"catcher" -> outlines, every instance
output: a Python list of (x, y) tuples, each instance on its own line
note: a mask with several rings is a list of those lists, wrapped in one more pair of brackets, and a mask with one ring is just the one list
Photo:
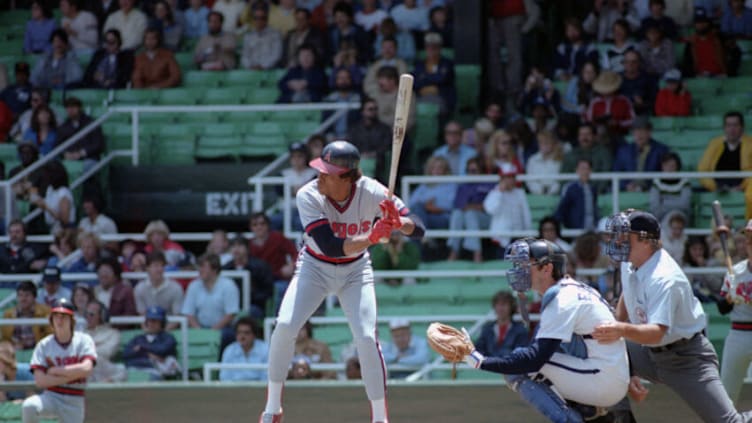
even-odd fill
[(564, 274), (566, 256), (557, 245), (542, 239), (526, 238), (514, 242), (507, 249), (504, 259), (512, 261), (513, 267), (507, 273), (510, 285), (518, 292), (524, 292), (531, 288), (542, 295), (540, 326), (530, 346), (518, 348), (505, 357), (485, 357), (475, 349), (467, 333), (439, 324), (432, 324), (428, 330), (429, 344), (450, 362), (464, 361), (474, 368), (504, 374), (509, 386), (527, 402), (553, 422), (579, 422), (596, 418), (605, 413), (605, 408), (615, 404), (625, 397), (629, 381), (629, 369), (625, 341), (604, 345), (599, 344), (589, 335), (598, 323), (614, 320), (611, 309), (596, 291)]

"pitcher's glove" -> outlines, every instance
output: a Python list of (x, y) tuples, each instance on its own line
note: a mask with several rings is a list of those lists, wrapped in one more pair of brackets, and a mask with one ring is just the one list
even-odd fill
[(451, 326), (442, 323), (434, 322), (427, 328), (427, 340), (432, 349), (444, 357), (448, 361), (454, 363), (465, 361), (474, 368), (478, 368), (483, 360), (483, 356), (476, 351), (467, 331), (463, 329), (461, 331)]

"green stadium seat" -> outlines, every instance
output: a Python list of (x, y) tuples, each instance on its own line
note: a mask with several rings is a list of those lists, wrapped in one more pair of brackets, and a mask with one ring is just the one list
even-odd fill
[(240, 112), (232, 111), (228, 112), (222, 113), (222, 122), (226, 122), (241, 123), (246, 124), (254, 122), (260, 122), (266, 120), (268, 114), (264, 112), (250, 112), (246, 111)]
[(212, 124), (220, 122), (222, 118), (223, 113), (217, 112), (204, 112), (196, 113), (180, 112), (175, 114), (175, 118), (176, 122), (183, 124)]
[(693, 227), (709, 228), (713, 221), (712, 202), (716, 200), (720, 201), (723, 206), (723, 212), (731, 217), (736, 221), (743, 221), (745, 216), (746, 202), (743, 192), (730, 192), (726, 193), (714, 192), (702, 192), (695, 194), (693, 203), (695, 207), (694, 220)]
[(738, 76), (730, 78), (720, 79), (720, 90), (723, 95), (733, 95), (741, 93), (748, 92), (752, 91), (752, 76)]
[(237, 70), (232, 70), (224, 72), (223, 73), (222, 85), (230, 87), (259, 88), (265, 85), (268, 77), (265, 71), (243, 70), (239, 69)]
[[(13, 143), (0, 143), (0, 162), (5, 163), (18, 160), (17, 144)], [(5, 172), (7, 172), (11, 169), (6, 166)]]
[(683, 81), (688, 91), (692, 93), (693, 98), (697, 98), (715, 95), (719, 93), (721, 85), (718, 79), (704, 78), (688, 78)]
[[(220, 337), (221, 335), (220, 330), (192, 328), (188, 330), (188, 346), (189, 364), (188, 366), (190, 370), (202, 369), (205, 362), (216, 362), (219, 356)], [(180, 330), (176, 330), (171, 332), (177, 341), (179, 353), (182, 347), (182, 334)]]
[(194, 142), (198, 131), (199, 131), (200, 127), (196, 127), (189, 125), (158, 125), (156, 134), (158, 143), (167, 140), (176, 140), (190, 142)]
[(225, 78), (225, 74), (221, 72), (190, 70), (183, 73), (182, 81), (184, 86), (189, 87), (214, 88), (219, 87), (221, 83)]
[(414, 146), (413, 151), (417, 154), (424, 150), (428, 149), (432, 150), (437, 147), (439, 130), (438, 125), (438, 116), (439, 108), (437, 104), (420, 102), (416, 103), (416, 122), (414, 132)]
[(240, 149), (240, 155), (243, 157), (259, 157), (278, 156), (287, 152), (288, 146), (283, 135), (263, 134), (248, 134), (243, 139), (243, 143)]
[[(481, 67), (478, 65), (471, 65), (459, 64), (455, 66), (455, 80), (458, 96), (457, 107), (460, 112), (473, 112), (477, 110), (481, 84)], [(560, 92), (563, 96), (564, 91)]]
[(153, 125), (157, 124), (161, 126), (161, 125), (170, 124), (177, 122), (176, 115), (174, 112), (150, 112), (148, 113), (139, 113), (139, 125)]
[(282, 111), (271, 113), (269, 117), (269, 120), (282, 123), (312, 121), (319, 122), (321, 118), (321, 112), (316, 110), (291, 110), (289, 111)]
[(231, 123), (208, 123), (200, 125), (200, 129), (199, 133), (203, 136), (220, 137), (218, 136), (229, 137), (243, 135), (246, 125), (239, 123)]
[(4, 10), (0, 15), (0, 22), (3, 26), (16, 24), (21, 25), (25, 24), (30, 17), (30, 13), (28, 9), (16, 9), (14, 10)]
[(683, 169), (690, 170), (695, 170), (701, 158), (705, 151), (701, 149), (682, 149), (677, 151), (676, 151), (682, 161)]
[(211, 88), (206, 90), (200, 101), (204, 104), (220, 104), (225, 105), (242, 103), (245, 97), (244, 91), (236, 88)]
[(15, 39), (13, 40), (0, 40), (0, 50), (3, 55), (19, 55), (23, 54), (23, 39)]
[(406, 302), (410, 304), (422, 304), (445, 305), (457, 303), (457, 299), (459, 294), (459, 285), (468, 281), (468, 279), (435, 278), (426, 283), (422, 283), (411, 285), (405, 285), (404, 288), (407, 292)]
[(158, 90), (158, 94), (157, 103), (163, 105), (197, 105), (204, 94), (204, 88), (173, 88), (169, 89)]
[(209, 135), (199, 137), (197, 144), (195, 155), (197, 158), (204, 159), (211, 159), (228, 158), (234, 160), (240, 151), (241, 143), (242, 139), (238, 137), (218, 136), (207, 136)]
[(154, 90), (146, 89), (123, 89), (114, 91), (114, 102), (120, 104), (149, 105), (155, 103), (159, 92)]
[(151, 150), (151, 163), (162, 165), (183, 165), (195, 163), (195, 140), (160, 140), (157, 142), (153, 142)]
[(752, 97), (747, 92), (742, 94), (713, 96), (705, 98), (698, 102), (703, 115), (704, 114), (722, 114), (728, 111), (735, 110), (745, 114), (752, 105)]
[(712, 139), (722, 135), (722, 131), (716, 130), (686, 130), (678, 133), (678, 137), (682, 140), (682, 149), (702, 150), (704, 151), (708, 144)]
[(152, 381), (153, 373), (152, 371), (133, 368), (127, 368), (127, 377), (126, 382), (131, 383), (140, 383)]
[(254, 122), (249, 125), (249, 133), (256, 135), (284, 135), (284, 130), (283, 125), (277, 122)]
[(70, 183), (72, 183), (81, 176), (84, 172), (84, 162), (77, 160), (63, 160), (62, 163), (65, 168), (67, 172)]
[(676, 121), (678, 125), (678, 129), (687, 130), (712, 130), (714, 129), (718, 131), (719, 135), (723, 127), (723, 119), (722, 115), (704, 115), (702, 116), (692, 116), (681, 118), (677, 118)]
[(189, 70), (196, 69), (193, 59), (193, 52), (181, 52), (175, 54), (175, 58), (182, 71), (185, 72)]
[(245, 102), (248, 104), (274, 104), (279, 96), (279, 91), (275, 88), (257, 88), (249, 90), (245, 98)]
[(531, 214), (532, 220), (534, 222), (538, 222), (545, 216), (553, 214), (557, 207), (560, 199), (559, 196), (551, 195), (527, 194), (527, 199)]
[(312, 121), (305, 121), (301, 122), (298, 122), (287, 127), (288, 129), (286, 133), (287, 139), (297, 141), (303, 141), (307, 139), (311, 135), (315, 134), (320, 125), (318, 122)]
[(654, 131), (673, 131), (676, 127), (676, 118), (672, 117), (652, 117), (651, 121)]
[(407, 303), (407, 299), (410, 293), (405, 289), (406, 285), (392, 286), (385, 283), (377, 283), (373, 286), (375, 287), (376, 296), (378, 299), (379, 306), (386, 305), (401, 305)]
[(78, 89), (74, 90), (70, 90), (65, 93), (65, 98), (76, 97), (85, 105), (94, 106), (100, 106), (107, 103), (110, 98), (111, 93), (109, 90), (91, 89)]

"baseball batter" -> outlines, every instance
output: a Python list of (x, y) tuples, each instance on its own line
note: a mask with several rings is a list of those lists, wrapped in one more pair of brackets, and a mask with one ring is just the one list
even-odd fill
[(475, 368), (505, 374), (510, 387), (519, 393), (529, 403), (553, 422), (581, 422), (585, 418), (594, 418), (605, 413), (604, 408), (617, 404), (626, 394), (629, 381), (629, 368), (624, 340), (603, 346), (590, 337), (595, 325), (615, 319), (606, 301), (592, 288), (565, 275), (566, 255), (557, 245), (542, 239), (526, 238), (514, 242), (508, 248), (504, 258), (512, 261), (513, 267), (507, 273), (510, 285), (520, 293), (532, 288), (542, 296), (542, 308), (538, 332), (530, 346), (518, 348), (505, 357), (483, 357), (477, 350), (466, 356), (465, 361)]
[(724, 388), (719, 376), (717, 355), (712, 345), (705, 335), (706, 318), (702, 306), (693, 294), (690, 283), (680, 267), (660, 244), (660, 224), (651, 213), (631, 210), (611, 217), (606, 225), (610, 240), (607, 245), (607, 254), (614, 260), (621, 263), (622, 294), (618, 301), (616, 315), (618, 321), (601, 324), (594, 329), (593, 338), (605, 344), (626, 340), (633, 376), (630, 382), (630, 395), (639, 402), (649, 393), (640, 382), (641, 377), (657, 383), (665, 383), (672, 389), (706, 422), (752, 422), (752, 412), (738, 413)]
[(62, 423), (84, 423), (84, 390), (87, 378), (92, 371), (97, 359), (94, 342), (88, 334), (74, 331), (74, 305), (65, 298), (56, 301), (51, 310), (50, 321), (54, 332), (41, 340), (34, 349), (30, 363), (36, 385), (45, 389), (41, 394), (32, 396), (24, 400), (22, 408), (23, 423), (38, 423), (41, 418), (56, 417)]
[(408, 210), (400, 199), (387, 200), (387, 189), (377, 181), (362, 175), (359, 166), (360, 155), (356, 147), (345, 141), (335, 141), (324, 148), (320, 157), (309, 163), (320, 172), (318, 178), (303, 186), (297, 193), (296, 200), (302, 225), (305, 229), (304, 245), (297, 259), (294, 275), (282, 301), (270, 345), (269, 377), (267, 403), (259, 421), (265, 423), (282, 422), (281, 394), (294, 351), (295, 339), (300, 329), (328, 294), (336, 294), (349, 323), (357, 349), (367, 394), (371, 404), (372, 422), (388, 422), (385, 398), (385, 367), (377, 340), (376, 307), (373, 273), (367, 248), (397, 229), (414, 238), (421, 238), (425, 230), (417, 218), (408, 215)]
[(731, 324), (731, 329), (725, 340), (721, 368), (721, 380), (731, 400), (737, 402), (740, 394), (741, 388), (749, 366), (752, 361), (752, 261), (748, 258), (752, 258), (752, 220), (749, 220), (744, 230), (746, 240), (745, 246), (748, 259), (738, 262), (733, 268), (733, 275), (726, 274), (721, 292), (722, 298), (718, 303), (719, 311), (723, 314), (730, 314)]

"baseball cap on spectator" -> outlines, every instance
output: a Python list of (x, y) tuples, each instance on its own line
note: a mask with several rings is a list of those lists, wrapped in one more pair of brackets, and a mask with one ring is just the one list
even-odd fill
[(668, 70), (664, 75), (663, 79), (667, 82), (678, 82), (682, 80), (682, 74), (680, 70), (675, 68)]
[(518, 171), (516, 166), (510, 163), (503, 163), (500, 167), (499, 165), (498, 173), (500, 177), (505, 177), (509, 176), (514, 177), (518, 174)]
[(162, 322), (166, 322), (166, 311), (162, 307), (158, 306), (150, 306), (146, 311), (145, 318), (149, 320), (156, 320)]
[(391, 320), (389, 324), (390, 330), (392, 330), (404, 328), (409, 328), (410, 324), (409, 320), (402, 318), (396, 318)]
[(59, 268), (55, 266), (49, 266), (44, 269), (42, 275), (42, 282), (46, 283), (53, 282), (57, 283), (61, 282), (61, 272)]
[(636, 211), (629, 214), (628, 217), (630, 224), (630, 231), (643, 233), (646, 237), (654, 239), (660, 239), (660, 225), (657, 219), (650, 213), (642, 211)]
[(297, 141), (289, 146), (289, 152), (291, 153), (295, 152), (308, 153), (308, 149), (306, 145)]
[(694, 16), (694, 21), (695, 23), (700, 22), (710, 22), (710, 19), (704, 7), (695, 7)]
[(632, 129), (652, 129), (652, 124), (647, 116), (639, 116), (633, 120)]
[(424, 43), (426, 46), (431, 45), (439, 45), (439, 46), (443, 44), (443, 42), (442, 38), (440, 34), (435, 32), (428, 32), (424, 37)]
[(604, 95), (611, 94), (615, 92), (620, 88), (622, 81), (622, 77), (617, 73), (610, 71), (603, 71), (598, 76), (593, 82), (592, 86), (594, 91), (600, 94)]

